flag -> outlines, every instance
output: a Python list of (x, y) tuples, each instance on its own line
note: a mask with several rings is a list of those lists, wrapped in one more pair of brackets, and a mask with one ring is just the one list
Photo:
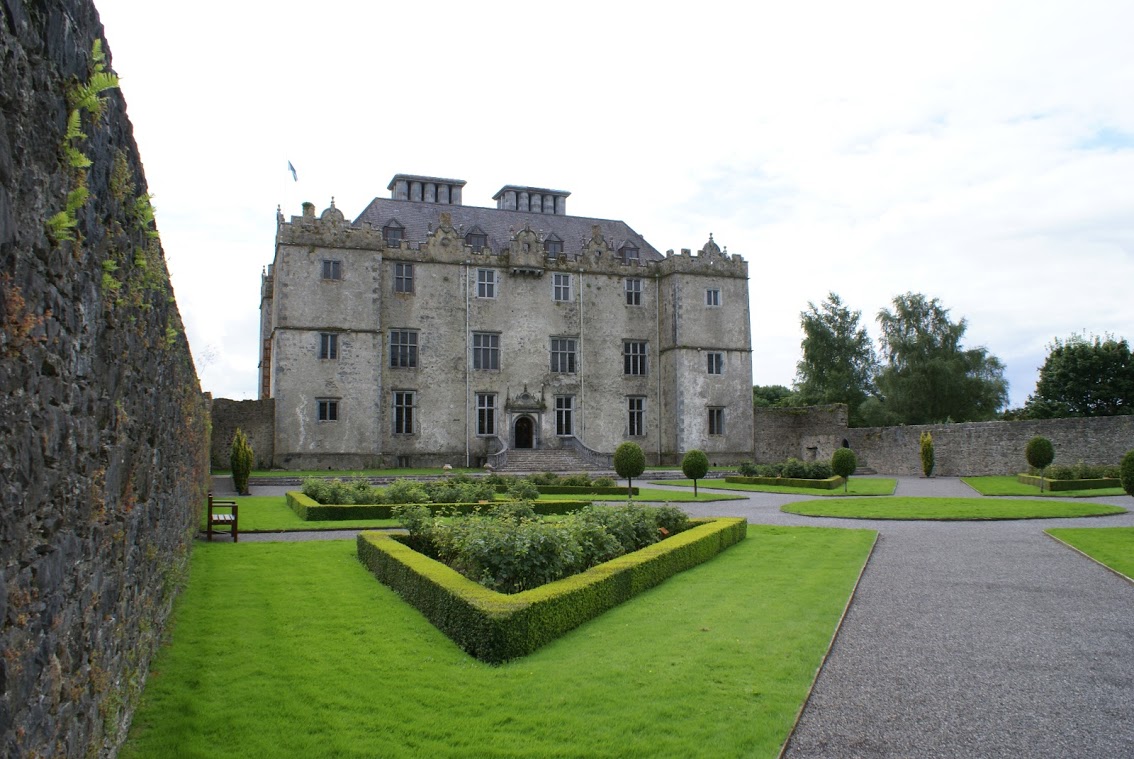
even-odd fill
[(288, 169), (293, 177), (293, 181), (297, 181), (297, 173), (295, 168), (290, 160), (288, 162)]

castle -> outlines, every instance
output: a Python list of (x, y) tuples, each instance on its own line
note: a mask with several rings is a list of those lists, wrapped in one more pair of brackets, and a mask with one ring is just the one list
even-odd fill
[(389, 184), (390, 198), (375, 198), (353, 223), (333, 203), (318, 216), (309, 202), (289, 222), (278, 212), (274, 260), (262, 276), (259, 396), (274, 403), (274, 465), (288, 469), (502, 464), (511, 450), (567, 448), (595, 464), (609, 465), (610, 454), (622, 441), (637, 441), (651, 463), (676, 463), (687, 449), (703, 449), (716, 464), (752, 459), (751, 340), (747, 262), (723, 252), (711, 238), (699, 252), (660, 253), (624, 222), (567, 215), (566, 191), (507, 185), (494, 196), (496, 207), (463, 206), (464, 180), (398, 174)]

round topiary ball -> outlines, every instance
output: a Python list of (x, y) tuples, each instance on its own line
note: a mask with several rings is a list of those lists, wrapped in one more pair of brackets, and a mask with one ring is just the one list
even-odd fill
[(1047, 438), (1040, 436), (1035, 436), (1026, 444), (1025, 455), (1029, 465), (1041, 471), (1051, 464), (1054, 459), (1054, 449), (1052, 443)]

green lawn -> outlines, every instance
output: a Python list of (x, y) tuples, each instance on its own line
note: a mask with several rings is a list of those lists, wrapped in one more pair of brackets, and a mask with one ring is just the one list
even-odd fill
[(1134, 578), (1134, 527), (1116, 527), (1114, 528), (1055, 528), (1045, 531), (1050, 535), (1081, 551), (1099, 562), (1129, 578)]
[[(633, 497), (632, 501), (651, 502), (712, 502), (743, 499), (743, 496), (735, 496), (716, 493), (699, 493), (697, 497), (691, 492), (645, 488), (639, 488), (639, 494)], [(541, 494), (539, 500), (582, 500), (596, 502), (603, 501), (607, 502), (628, 500), (626, 495), (616, 495), (610, 494), (604, 495), (580, 493), (581, 494)], [(673, 484), (667, 482), (652, 484)], [(691, 487), (693, 481), (688, 481)]]
[(1041, 493), (1037, 486), (1020, 483), (1015, 476), (977, 476), (973, 477), (962, 477), (961, 480), (985, 496), (1015, 496), (1081, 498), (1088, 497), (1124, 495), (1124, 491), (1120, 488), (1112, 488), (1088, 490), (1054, 491), (1045, 491)]
[(709, 562), (673, 578), (525, 658), (494, 668), (469, 657), (357, 563), (353, 541), (292, 544), (197, 544), (188, 587), (177, 603), (171, 643), (158, 656), (121, 757), (273, 757), (775, 757), (786, 739), (875, 536), (871, 531), (751, 526), (748, 539)]
[[(250, 478), (265, 477), (379, 477), (395, 477), (429, 475), (438, 475), (461, 473), (483, 473), (483, 469), (473, 468), (462, 468), (454, 467), (451, 471), (438, 468), (429, 468), (370, 469), (366, 470), (255, 470), (250, 474)], [(231, 470), (211, 470), (211, 476), (231, 476)]]
[(999, 520), (1098, 516), (1125, 513), (1126, 509), (1097, 503), (1074, 503), (1047, 501), (962, 498), (895, 497), (882, 499), (828, 499), (791, 503), (781, 507), (781, 511), (808, 516), (865, 519), (918, 520)]
[[(239, 517), (239, 525), (241, 532), (263, 531), (296, 531), (330, 529), (336, 530), (358, 528), (386, 528), (401, 526), (397, 520), (387, 519), (358, 519), (347, 521), (304, 521), (287, 506), (286, 496), (251, 496), (237, 498)], [(200, 529), (205, 530), (204, 517)]]
[[(712, 488), (710, 489), (828, 496), (858, 496), (891, 495), (896, 488), (896, 480), (884, 478), (852, 478), (848, 482), (849, 492), (845, 493), (841, 486), (835, 490), (826, 490), (810, 488), (763, 485), (754, 485), (726, 482), (722, 479), (698, 480), (698, 488)], [(671, 480), (651, 483), (679, 486), (693, 488), (693, 480)]]

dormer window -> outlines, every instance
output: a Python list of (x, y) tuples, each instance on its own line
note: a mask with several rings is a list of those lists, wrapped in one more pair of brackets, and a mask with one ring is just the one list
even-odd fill
[(622, 259), (623, 263), (628, 263), (639, 260), (639, 248), (630, 243), (625, 244), (619, 248), (619, 253)]
[(471, 247), (474, 252), (481, 252), (487, 247), (488, 241), (487, 234), (477, 226), (471, 229), (465, 236), (465, 244)]
[(543, 245), (546, 254), (550, 257), (555, 257), (563, 253), (563, 240), (553, 233), (544, 240)]
[(387, 246), (393, 247), (398, 246), (404, 237), (404, 226), (399, 223), (396, 219), (391, 219), (383, 228), (383, 237)]

